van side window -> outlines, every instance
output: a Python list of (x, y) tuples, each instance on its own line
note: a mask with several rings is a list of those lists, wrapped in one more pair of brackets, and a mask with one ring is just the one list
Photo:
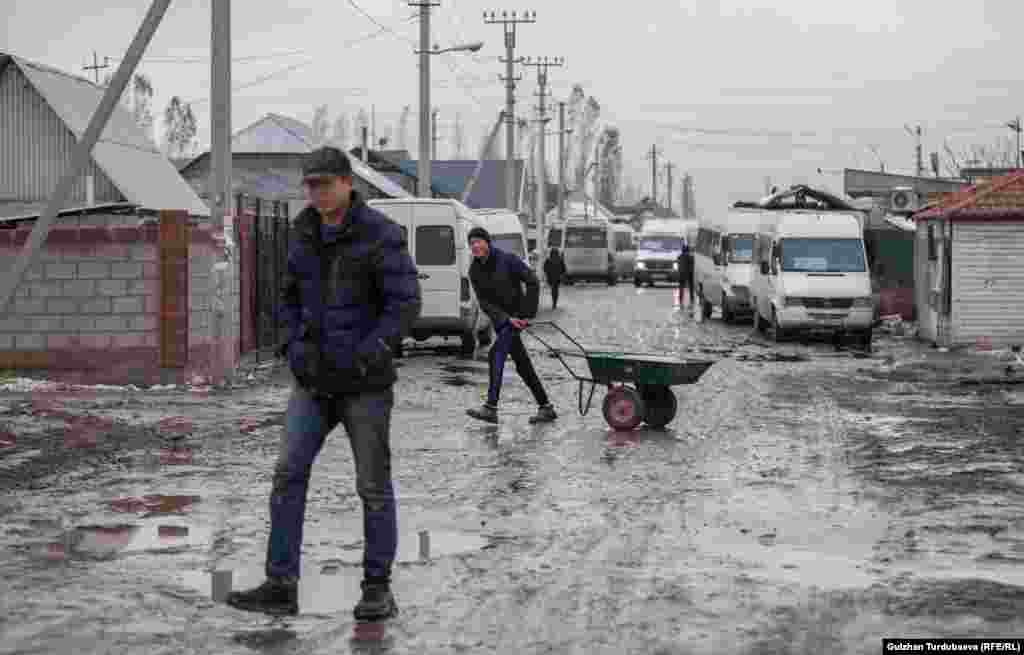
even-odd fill
[(456, 251), (453, 227), (448, 226), (417, 226), (416, 231), (416, 264), (424, 266), (441, 266), (454, 265), (456, 261)]

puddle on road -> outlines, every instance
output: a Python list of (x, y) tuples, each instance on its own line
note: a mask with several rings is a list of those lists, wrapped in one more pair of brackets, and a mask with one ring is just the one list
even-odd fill
[(458, 364), (450, 364), (440, 367), (442, 371), (454, 374), (464, 374), (462, 373), (487, 375), (488, 371), (487, 368), (466, 365)]
[(147, 495), (140, 497), (123, 497), (108, 502), (110, 509), (116, 512), (128, 513), (143, 512), (150, 514), (183, 513), (195, 503), (200, 501), (200, 496), (168, 495)]
[(446, 376), (441, 378), (441, 381), (448, 386), (457, 387), (462, 387), (477, 384), (461, 375), (454, 375), (452, 376)]
[[(428, 530), (425, 550), (430, 560), (456, 555), (465, 554), (482, 550), (489, 542), (480, 536), (453, 532)], [(420, 532), (400, 535), (396, 562), (400, 564), (422, 563), (421, 550), (424, 546)], [(339, 566), (362, 566), (363, 545), (360, 543), (339, 551), (340, 557), (324, 561), (324, 570), (330, 570)]]
[(161, 523), (151, 522), (144, 524), (91, 525), (76, 527), (62, 541), (49, 543), (44, 549), (44, 555), (51, 559), (57, 560), (84, 556), (90, 558), (108, 559), (115, 556), (148, 553), (168, 553), (208, 546), (213, 533), (208, 528), (180, 523)]
[(43, 451), (38, 449), (36, 449), (9, 455), (0, 460), (0, 469), (8, 469), (15, 468), (24, 464), (34, 458), (42, 455)]

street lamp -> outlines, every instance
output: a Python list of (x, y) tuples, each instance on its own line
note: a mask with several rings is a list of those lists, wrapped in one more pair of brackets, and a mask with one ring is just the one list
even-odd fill
[(478, 52), (485, 44), (479, 41), (454, 46), (442, 49), (435, 44), (432, 50), (429, 46), (429, 11), (424, 7), (421, 17), (420, 49), (414, 52), (420, 56), (419, 148), (417, 175), (417, 196), (431, 198), (432, 177), (431, 170), (432, 131), (431, 126), (430, 71), (430, 56), (439, 54), (455, 52)]

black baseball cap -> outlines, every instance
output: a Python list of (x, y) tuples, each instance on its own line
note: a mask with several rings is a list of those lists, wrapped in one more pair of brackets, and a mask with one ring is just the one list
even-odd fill
[(352, 168), (350, 160), (344, 152), (337, 148), (329, 146), (324, 146), (313, 151), (306, 156), (302, 169), (303, 179), (316, 178), (332, 176), (348, 177), (352, 176)]

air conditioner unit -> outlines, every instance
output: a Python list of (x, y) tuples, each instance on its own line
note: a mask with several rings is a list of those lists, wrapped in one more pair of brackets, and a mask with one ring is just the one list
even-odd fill
[(889, 208), (892, 213), (905, 213), (909, 214), (918, 211), (921, 207), (920, 197), (912, 187), (893, 187), (890, 193), (889, 200)]

